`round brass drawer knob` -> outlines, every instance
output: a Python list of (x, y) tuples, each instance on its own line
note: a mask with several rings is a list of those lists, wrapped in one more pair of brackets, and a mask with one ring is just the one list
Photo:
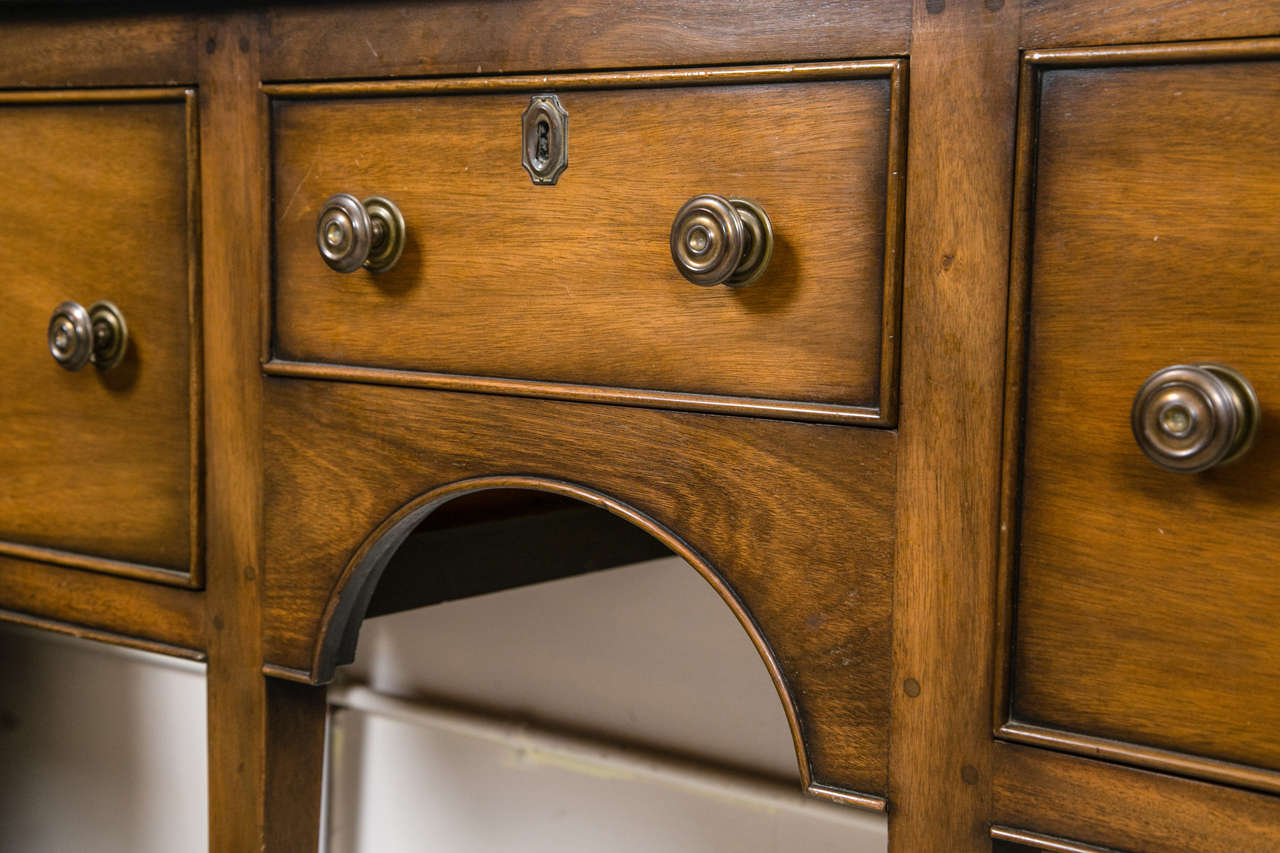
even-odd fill
[(70, 371), (78, 371), (91, 362), (100, 369), (107, 370), (117, 365), (123, 360), (128, 344), (128, 330), (123, 315), (115, 305), (106, 301), (96, 302), (87, 310), (73, 300), (58, 305), (51, 318), (47, 332), (49, 350), (56, 363)]
[(773, 231), (769, 218), (758, 205), (744, 199), (728, 199), (712, 193), (694, 197), (684, 204), (675, 216), (670, 234), (670, 250), (677, 269), (690, 282), (703, 286), (726, 285), (730, 287), (744, 287), (759, 279), (767, 268), (773, 252)]
[(1131, 414), (1131, 426), (1138, 445), (1152, 461), (1166, 470), (1183, 473), (1195, 473), (1236, 460), (1248, 450), (1255, 438), (1260, 417), (1259, 401), (1253, 387), (1244, 376), (1232, 368), (1216, 364), (1184, 365), (1165, 367), (1147, 379), (1135, 396)]
[(330, 268), (342, 273), (351, 273), (362, 267), (376, 273), (390, 270), (400, 258), (405, 242), (405, 226), (402, 214), (394, 203), (382, 196), (372, 196), (361, 201), (349, 193), (338, 193), (325, 201), (316, 224), (316, 239), (319, 252)]

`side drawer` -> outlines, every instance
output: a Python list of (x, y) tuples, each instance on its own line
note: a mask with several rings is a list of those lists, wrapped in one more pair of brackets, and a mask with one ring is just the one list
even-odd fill
[[(1023, 398), (1023, 419), (1009, 418), (1007, 455), (1022, 461), (1008, 481), (1006, 567), (1016, 571), (1014, 633), (1005, 737), (1274, 792), (1280, 790), (1280, 596), (1276, 570), (1280, 538), (1280, 319), (1276, 271), (1280, 266), (1280, 136), (1280, 44), (1256, 43), (1032, 53), (1027, 57), (1020, 164), (1022, 243), (1015, 253), (1015, 272), (1025, 273), (1026, 289), (1014, 288), (1010, 373)], [(1229, 366), (1245, 376), (1261, 401), (1256, 441), (1240, 459), (1195, 473), (1175, 472), (1146, 457), (1136, 438), (1143, 422), (1160, 432), (1174, 456), (1235, 429), (1191, 386), (1163, 377), (1159, 412), (1134, 402), (1149, 376), (1182, 364), (1181, 377), (1207, 364)], [(1189, 468), (1189, 457), (1162, 462)]]
[[(274, 331), (268, 371), (567, 398), (888, 424), (893, 421), (902, 175), (902, 62), (888, 60), (796, 66), (365, 83), (271, 85), (275, 256)], [(705, 193), (752, 200), (771, 218), (775, 236), (773, 258), (761, 279), (746, 287), (696, 286), (677, 272), (669, 242), (673, 220), (685, 201)], [(316, 222), (326, 198), (338, 192), (390, 198), (403, 212), (408, 240), (395, 268), (343, 275), (328, 268), (317, 250)], [(555, 94), (567, 113), (567, 166), (554, 185), (535, 185), (522, 166), (522, 116), (534, 96)]]
[[(0, 181), (12, 203), (0, 226), (0, 274), (7, 302), (0, 318), (0, 554), (182, 585), (200, 584), (200, 387), (197, 248), (198, 175), (195, 90), (181, 89), (15, 91), (0, 93)], [(128, 338), (122, 361), (108, 370), (91, 364), (72, 372), (51, 358), (51, 317), (58, 306), (71, 300), (86, 309), (102, 299), (115, 305), (126, 323)]]

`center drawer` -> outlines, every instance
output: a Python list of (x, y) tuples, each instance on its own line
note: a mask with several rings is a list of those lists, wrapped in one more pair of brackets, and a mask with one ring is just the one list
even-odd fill
[[(901, 183), (900, 63), (896, 60), (795, 66), (500, 78), (271, 86), (275, 267), (270, 371), (456, 388), (470, 386), (516, 394), (638, 402), (677, 408), (744, 410), (768, 416), (892, 422)], [(750, 200), (764, 210), (774, 227), (773, 257), (761, 278), (747, 287), (699, 286), (683, 278), (673, 259), (669, 234), (681, 205), (702, 193)], [(340, 192), (391, 199), (404, 215), (406, 241), (399, 263), (386, 272), (339, 273), (328, 267), (317, 249), (316, 220), (328, 197)], [(554, 185), (536, 185), (522, 164), (524, 113), (534, 98), (554, 93), (567, 116), (567, 166)]]

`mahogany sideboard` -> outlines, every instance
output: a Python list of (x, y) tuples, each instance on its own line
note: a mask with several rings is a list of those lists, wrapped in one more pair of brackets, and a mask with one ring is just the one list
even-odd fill
[(472, 516), (525, 518), (549, 506), (586, 505), (689, 561), (733, 610), (778, 688), (808, 794), (887, 814), (893, 851), (1280, 850), (1280, 415), (1280, 5), (1271, 0), (721, 1), (454, 0), (416, 3), (272, 4), (226, 9), (3, 6), (0, 30), (0, 178), (13, 204), (0, 224), (0, 619), (207, 662), (210, 846), (217, 851), (316, 849), (327, 681), (352, 657), (365, 613), (421, 605), (450, 565), (396, 563), (403, 543)]

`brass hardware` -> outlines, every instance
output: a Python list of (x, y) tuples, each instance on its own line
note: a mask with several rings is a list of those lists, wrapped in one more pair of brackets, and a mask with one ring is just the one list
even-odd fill
[(326, 200), (317, 221), (316, 232), (317, 246), (326, 263), (341, 274), (353, 272), (363, 267), (375, 273), (390, 270), (400, 258), (405, 242), (405, 226), (402, 214), (394, 203), (382, 196), (371, 196), (362, 202), (349, 193), (339, 193)]
[(743, 199), (728, 199), (712, 193), (691, 198), (677, 213), (670, 232), (670, 250), (677, 269), (690, 282), (703, 286), (722, 284), (735, 288), (747, 286), (760, 278), (769, 264), (773, 251), (773, 233), (770, 219), (758, 205)]
[(59, 365), (70, 371), (78, 371), (88, 363), (92, 353), (92, 325), (87, 311), (78, 302), (66, 301), (57, 306), (51, 318), (47, 332), (47, 337), (50, 354)]
[(532, 97), (522, 116), (522, 164), (535, 185), (554, 185), (568, 164), (568, 115), (555, 94), (545, 94)]
[(128, 344), (128, 330), (123, 315), (115, 305), (108, 301), (99, 301), (91, 305), (88, 312), (90, 317), (93, 342), (91, 360), (99, 369), (108, 370), (116, 366), (123, 360)]
[(1259, 401), (1253, 387), (1241, 373), (1227, 366), (1215, 364), (1181, 365), (1165, 367), (1147, 379), (1136, 394), (1131, 413), (1131, 427), (1139, 446), (1152, 461), (1171, 472), (1194, 473), (1234, 461), (1243, 455), (1253, 443), (1260, 419)]
[(128, 345), (128, 330), (122, 314), (112, 303), (104, 301), (93, 303), (87, 312), (79, 303), (68, 301), (58, 305), (51, 318), (47, 332), (47, 340), (51, 355), (59, 365), (70, 371), (78, 371), (91, 362), (101, 370), (111, 369), (122, 361)]

